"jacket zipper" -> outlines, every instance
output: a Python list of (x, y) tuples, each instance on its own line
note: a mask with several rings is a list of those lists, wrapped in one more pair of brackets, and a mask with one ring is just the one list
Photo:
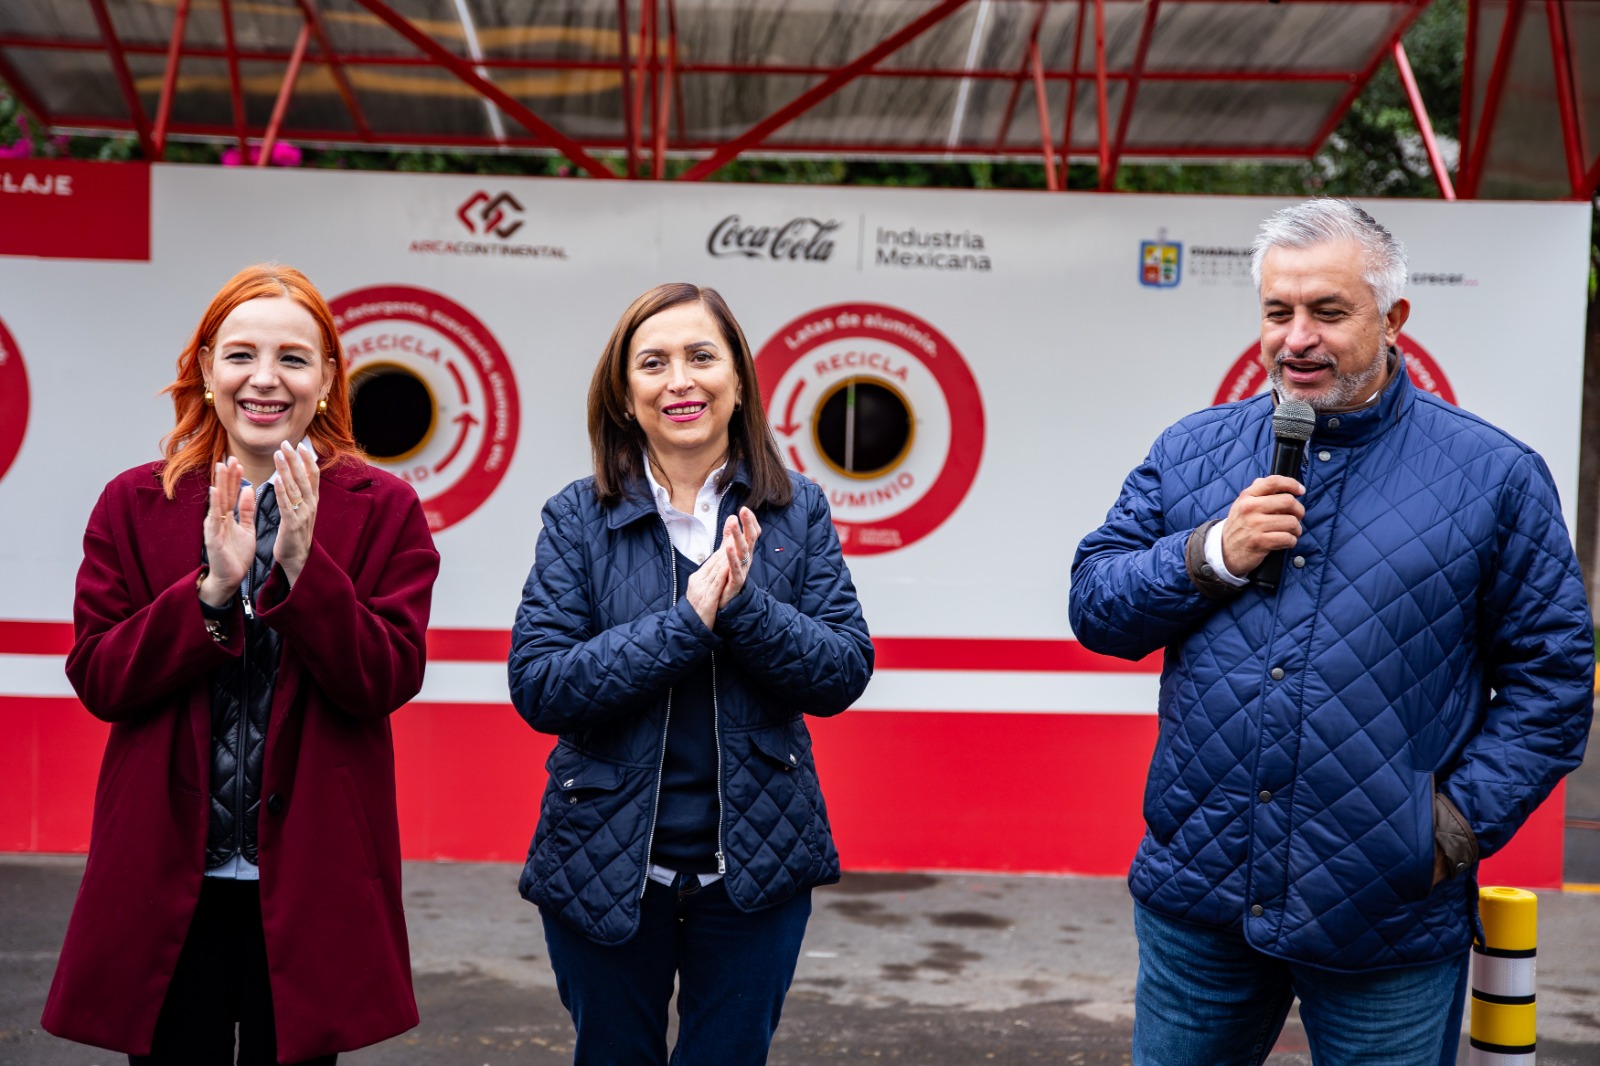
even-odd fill
[[(717, 762), (715, 775), (718, 811), (715, 857), (719, 876), (727, 874), (723, 841), (725, 814), (722, 775), (722, 761), (715, 652), (711, 652), (711, 659), (714, 744)], [(638, 897), (642, 898), (648, 888), (650, 864), (649, 858), (658, 817), (660, 796), (663, 780), (668, 726), (672, 707), (673, 689), (669, 688), (661, 735), (660, 750), (650, 825), (646, 839), (644, 870)], [(667, 551), (670, 569), (672, 601), (674, 608), (677, 602), (676, 553), (665, 519), (657, 514), (668, 540)], [(725, 488), (719, 496), (719, 530), (713, 534), (713, 553), (720, 544), (720, 525), (724, 520), (721, 504), (727, 493)]]
[[(712, 686), (713, 724), (713, 734), (716, 753), (716, 788), (718, 816), (715, 857), (719, 876), (726, 876), (726, 865), (724, 845), (725, 807), (723, 788), (723, 755), (720, 734), (720, 722), (716, 658), (714, 650), (710, 657)], [(723, 504), (727, 491), (725, 487), (718, 500), (718, 523), (713, 535), (713, 553), (720, 547), (721, 533), (726, 521)]]
[(719, 876), (726, 875), (726, 865), (723, 844), (724, 818), (725, 819), (722, 771), (722, 757), (717, 690), (717, 674), (715, 653), (711, 652), (713, 722), (714, 743), (716, 750), (716, 786), (718, 813), (716, 863)]
[[(660, 798), (663, 781), (668, 727), (672, 709), (673, 689), (669, 686), (666, 709), (662, 724), (657, 774), (649, 829), (647, 833), (642, 875), (638, 898), (643, 898), (650, 880), (650, 857), (654, 833), (658, 819)], [(678, 597), (676, 583), (676, 557), (669, 530), (664, 518), (660, 518), (663, 530), (667, 535), (667, 551), (670, 569), (672, 604), (675, 608)]]
[[(250, 626), (247, 622), (241, 648), (240, 701), (236, 726), (236, 753), (234, 812), (235, 820), (235, 854), (242, 859), (244, 848), (244, 796), (246, 771), (245, 762), (246, 758), (247, 720), (249, 709), (249, 660)], [(240, 597), (246, 619), (254, 619), (251, 597), (253, 569), (255, 558), (253, 552), (241, 584)]]

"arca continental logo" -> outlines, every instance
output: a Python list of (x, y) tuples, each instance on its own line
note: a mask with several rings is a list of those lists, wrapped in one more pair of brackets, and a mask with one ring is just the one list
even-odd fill
[(503, 190), (495, 193), (480, 189), (474, 192), (451, 210), (456, 224), (474, 239), (463, 239), (455, 236), (418, 238), (410, 241), (408, 251), (413, 254), (444, 255), (467, 257), (548, 260), (568, 260), (569, 254), (565, 247), (556, 245), (513, 242), (511, 238), (523, 232), (526, 223), (524, 207), (512, 193)]
[(524, 224), (520, 216), (524, 210), (521, 205), (510, 193), (502, 192), (491, 197), (489, 193), (480, 190), (467, 199), (456, 212), (457, 216), (468, 231), (474, 234), (491, 234), (502, 239), (508, 239)]

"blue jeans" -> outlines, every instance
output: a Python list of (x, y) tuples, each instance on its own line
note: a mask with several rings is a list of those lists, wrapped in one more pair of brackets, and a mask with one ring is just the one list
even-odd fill
[(1267, 1058), (1296, 996), (1315, 1066), (1454, 1066), (1459, 1045), (1470, 952), (1436, 964), (1361, 973), (1339, 973), (1273, 958), (1253, 949), (1238, 932), (1204, 927), (1168, 918), (1136, 904), (1134, 916), (1140, 963), (1136, 987), (1133, 1056), (1134, 1066), (1257, 1066)]
[[(702, 887), (694, 875), (679, 875), (672, 888), (650, 881), (641, 905), (641, 926), (633, 938), (620, 945), (598, 945), (541, 907), (545, 936), (562, 1003), (572, 1016), (576, 1028), (575, 1065), (583, 1066), (759, 1066), (765, 1062), (795, 968), (812, 903), (809, 889), (776, 906), (746, 914), (729, 901), (724, 880)], [(675, 975), (678, 983), (679, 1038), (669, 1060), (665, 1040)]]

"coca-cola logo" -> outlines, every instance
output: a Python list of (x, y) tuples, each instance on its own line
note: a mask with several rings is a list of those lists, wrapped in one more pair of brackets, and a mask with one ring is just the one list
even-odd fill
[(810, 217), (796, 217), (778, 226), (746, 224), (739, 215), (733, 214), (722, 219), (709, 233), (706, 250), (713, 257), (741, 256), (747, 258), (766, 258), (781, 260), (827, 261), (834, 250), (832, 235), (842, 224), (839, 220), (822, 220)]

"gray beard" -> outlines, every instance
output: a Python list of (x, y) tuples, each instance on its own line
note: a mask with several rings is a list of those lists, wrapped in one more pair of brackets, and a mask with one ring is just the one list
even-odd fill
[(1332, 384), (1314, 396), (1302, 395), (1285, 384), (1280, 360), (1285, 357), (1282, 352), (1267, 373), (1269, 382), (1280, 396), (1305, 400), (1318, 412), (1348, 407), (1367, 398), (1375, 391), (1387, 368), (1387, 352), (1381, 344), (1377, 356), (1363, 372), (1354, 375), (1341, 373), (1335, 370)]

